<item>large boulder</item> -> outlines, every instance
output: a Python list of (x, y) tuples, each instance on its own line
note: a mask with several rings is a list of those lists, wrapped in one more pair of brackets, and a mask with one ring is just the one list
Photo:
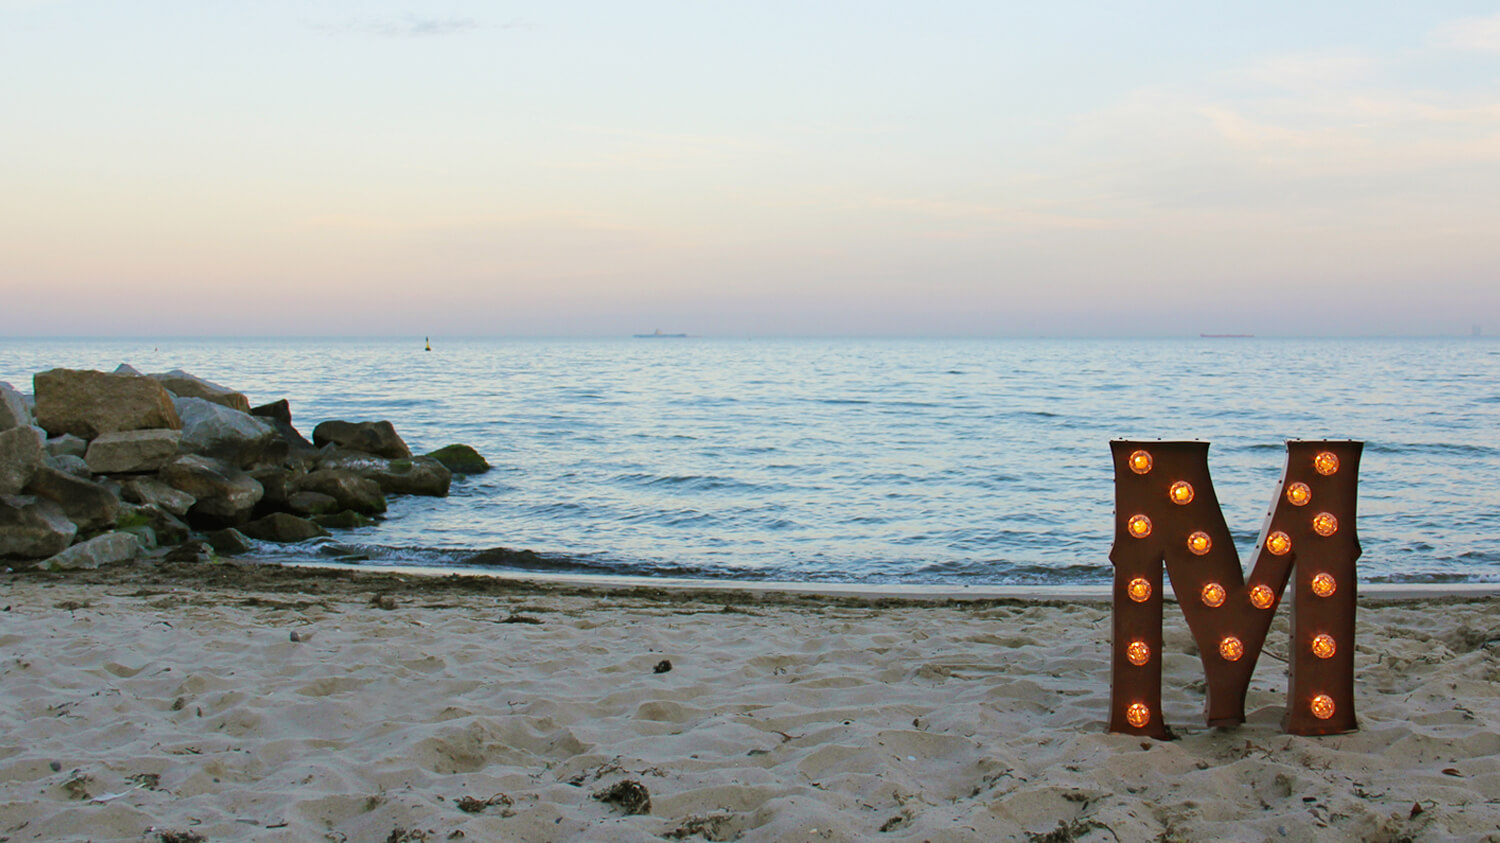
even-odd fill
[(238, 525), (247, 521), (263, 494), (263, 489), (259, 482), (235, 467), (198, 455), (182, 455), (163, 467), (159, 473), (159, 478), (168, 485), (195, 497), (195, 502), (187, 513), (187, 520), (194, 528), (213, 529)]
[(248, 399), (243, 394), (225, 387), (197, 377), (179, 369), (164, 373), (154, 373), (148, 376), (159, 382), (178, 398), (195, 398), (209, 401), (249, 415), (251, 409)]
[(338, 500), (331, 496), (316, 492), (303, 490), (292, 494), (286, 502), (286, 509), (294, 514), (305, 517), (330, 514), (338, 511), (340, 507)]
[(205, 537), (215, 552), (228, 556), (242, 555), (248, 553), (253, 549), (249, 539), (238, 530), (231, 528), (226, 528), (209, 532)]
[(77, 528), (57, 504), (49, 500), (32, 496), (0, 496), (0, 558), (14, 558), (37, 559), (52, 556), (67, 548), (77, 533)]
[(122, 486), (122, 499), (135, 504), (154, 506), (181, 519), (197, 501), (192, 495), (172, 487), (153, 477), (143, 477), (126, 480)]
[(29, 427), (32, 423), (31, 414), (26, 402), (19, 392), (6, 382), (0, 382), (0, 431), (21, 427)]
[(112, 527), (116, 521), (120, 500), (106, 487), (98, 483), (76, 477), (48, 466), (41, 466), (25, 490), (29, 494), (48, 499), (58, 504), (70, 520), (78, 526), (80, 532), (87, 533)]
[(407, 458), (411, 456), (410, 450), (389, 421), (363, 422), (352, 422), (337, 420), (330, 420), (317, 425), (313, 434), (313, 444), (320, 448), (332, 443), (342, 449), (358, 451), (391, 459)]
[(246, 536), (264, 541), (283, 543), (293, 543), (331, 535), (327, 530), (313, 522), (281, 511), (248, 523), (239, 528)]
[[(137, 505), (128, 503), (121, 506), (116, 525), (117, 530), (134, 533), (141, 536), (150, 536), (162, 545), (174, 545), (187, 541), (190, 536), (190, 529), (187, 524), (172, 514), (154, 505)], [(143, 538), (142, 543), (148, 546), (152, 544)]]
[(270, 403), (251, 408), (250, 413), (255, 416), (274, 421), (282, 421), (289, 425), (293, 423), (288, 400), (284, 398)]
[(480, 474), (488, 471), (492, 468), (485, 459), (472, 447), (462, 444), (452, 444), (432, 452), (427, 455), (441, 463), (451, 472), (455, 474)]
[(81, 459), (85, 457), (88, 445), (86, 440), (70, 434), (63, 435), (47, 439), (44, 444), (44, 448), (49, 455), (56, 456), (74, 456)]
[(174, 402), (182, 423), (182, 436), (180, 447), (182, 451), (220, 460), (236, 467), (247, 467), (261, 460), (277, 437), (274, 429), (269, 423), (248, 414), (199, 398), (179, 398)]
[(42, 458), (43, 464), (68, 474), (85, 480), (92, 479), (93, 473), (86, 462), (82, 458), (70, 455), (54, 456), (44, 453)]
[(34, 413), (37, 422), (51, 437), (69, 433), (88, 440), (112, 431), (163, 428), (178, 429), (182, 426), (169, 394), (159, 383), (148, 378), (86, 370), (55, 369), (35, 374), (33, 379), (36, 401)]
[(422, 456), (405, 459), (386, 459), (367, 454), (347, 451), (333, 451), (323, 456), (318, 463), (320, 469), (348, 471), (375, 481), (385, 494), (410, 494), (442, 497), (448, 494), (452, 476), (450, 471), (434, 458)]
[(125, 532), (110, 532), (73, 546), (39, 563), (37, 567), (53, 571), (83, 569), (94, 569), (107, 564), (114, 564), (131, 560), (139, 556), (143, 548), (136, 535)]
[(28, 426), (18, 426), (0, 431), (0, 495), (15, 495), (28, 485), (43, 464), (43, 449), (36, 430)]
[(120, 431), (101, 434), (90, 443), (84, 459), (93, 473), (101, 474), (153, 472), (177, 455), (182, 431), (171, 429)]
[(376, 482), (349, 471), (320, 469), (298, 479), (295, 485), (298, 491), (307, 490), (330, 496), (336, 500), (340, 508), (367, 514), (385, 513), (386, 503), (384, 495)]
[(249, 471), (250, 476), (260, 482), (265, 492), (256, 507), (255, 518), (274, 512), (288, 511), (288, 499), (293, 492), (292, 482), (295, 475), (292, 470), (276, 466), (265, 466)]

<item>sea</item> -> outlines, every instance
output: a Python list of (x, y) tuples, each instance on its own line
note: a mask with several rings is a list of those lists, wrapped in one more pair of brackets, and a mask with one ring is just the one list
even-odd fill
[(244, 392), (257, 405), (285, 397), (304, 436), (324, 419), (390, 420), (416, 453), (465, 442), (495, 466), (488, 474), (456, 478), (448, 498), (396, 497), (384, 522), (307, 545), (259, 548), (273, 560), (471, 570), (482, 551), (498, 548), (535, 551), (516, 560), (528, 570), (569, 574), (895, 585), (1097, 585), (1109, 582), (1113, 519), (1111, 439), (1204, 439), (1219, 499), (1246, 564), (1282, 470), (1287, 439), (1364, 440), (1359, 492), (1360, 578), (1379, 583), (1500, 583), (1500, 342), (1484, 337), (1425, 339), (761, 339), (757, 338), (459, 339), (434, 336), (372, 339), (0, 339), (0, 379), (28, 393), (33, 372), (58, 367), (110, 370), (124, 362), (146, 373), (180, 369)]

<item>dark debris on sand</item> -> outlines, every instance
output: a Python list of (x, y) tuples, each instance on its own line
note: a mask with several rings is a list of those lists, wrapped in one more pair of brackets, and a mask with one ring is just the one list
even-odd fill
[(616, 783), (610, 787), (592, 794), (594, 799), (614, 805), (628, 815), (649, 814), (651, 810), (651, 798), (648, 790), (641, 782), (631, 779), (627, 779)]

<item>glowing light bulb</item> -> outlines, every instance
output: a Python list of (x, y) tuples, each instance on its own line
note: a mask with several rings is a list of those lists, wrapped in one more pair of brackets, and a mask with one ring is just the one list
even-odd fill
[(1153, 459), (1149, 452), (1142, 450), (1136, 450), (1129, 455), (1128, 460), (1128, 464), (1130, 468), (1134, 473), (1142, 475), (1149, 473), (1153, 465)]
[(1336, 533), (1338, 529), (1338, 520), (1333, 514), (1326, 512), (1320, 512), (1312, 519), (1312, 526), (1315, 532), (1324, 537), (1330, 536)]
[(1202, 531), (1195, 531), (1188, 536), (1187, 541), (1187, 547), (1193, 554), (1201, 556), (1206, 554), (1211, 550), (1212, 543), (1211, 539), (1207, 533)]
[(1250, 601), (1253, 606), (1258, 609), (1267, 609), (1271, 608), (1275, 601), (1275, 595), (1271, 588), (1263, 584), (1259, 584), (1252, 587), (1249, 594)]
[(1336, 643), (1333, 637), (1327, 634), (1318, 634), (1313, 638), (1310, 648), (1313, 654), (1320, 659), (1327, 659), (1332, 657), (1336, 652)]
[(1267, 538), (1266, 545), (1266, 549), (1274, 555), (1281, 556), (1285, 555), (1290, 551), (1292, 544), (1290, 536), (1286, 533), (1281, 531), (1275, 531)]
[(1335, 593), (1337, 589), (1337, 583), (1334, 577), (1327, 573), (1319, 573), (1314, 575), (1311, 581), (1311, 589), (1315, 596), (1322, 597), (1328, 597)]
[(1131, 600), (1138, 603), (1144, 602), (1150, 598), (1152, 593), (1152, 587), (1149, 581), (1144, 578), (1137, 577), (1129, 581), (1127, 585), (1127, 593)]
[(1331, 719), (1335, 712), (1335, 705), (1333, 699), (1329, 696), (1325, 694), (1318, 694), (1311, 699), (1309, 707), (1314, 717), (1323, 720)]
[(1237, 661), (1244, 656), (1244, 647), (1242, 642), (1236, 636), (1226, 636), (1219, 642), (1219, 654), (1227, 661)]
[(1191, 484), (1185, 481), (1176, 481), (1169, 489), (1169, 497), (1174, 504), (1183, 505), (1190, 503), (1194, 498), (1194, 490)]
[(1226, 599), (1227, 595), (1226, 591), (1223, 586), (1216, 582), (1210, 582), (1203, 586), (1201, 593), (1202, 602), (1207, 606), (1215, 608), (1222, 606)]
[(1152, 530), (1152, 524), (1150, 518), (1143, 514), (1137, 514), (1130, 517), (1127, 523), (1127, 529), (1131, 536), (1140, 539), (1149, 536)]
[(1294, 482), (1287, 487), (1286, 492), (1286, 497), (1289, 502), (1295, 506), (1305, 506), (1311, 501), (1312, 495), (1310, 487), (1307, 484), (1299, 482)]
[(1128, 661), (1133, 665), (1138, 666), (1143, 666), (1150, 660), (1151, 652), (1150, 646), (1143, 641), (1133, 641), (1127, 646), (1126, 653)]
[(1132, 727), (1141, 728), (1145, 726), (1149, 723), (1151, 715), (1150, 708), (1141, 703), (1133, 703), (1126, 709), (1126, 720)]
[(1314, 466), (1317, 472), (1322, 475), (1327, 476), (1335, 474), (1339, 468), (1339, 460), (1337, 456), (1330, 452), (1324, 451), (1317, 454), (1314, 460)]

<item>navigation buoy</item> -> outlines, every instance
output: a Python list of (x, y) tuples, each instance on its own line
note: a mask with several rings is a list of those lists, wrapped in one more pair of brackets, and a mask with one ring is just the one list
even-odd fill
[(430, 352), (432, 349), (430, 343), (430, 338), (424, 336), (425, 347), (425, 351)]

